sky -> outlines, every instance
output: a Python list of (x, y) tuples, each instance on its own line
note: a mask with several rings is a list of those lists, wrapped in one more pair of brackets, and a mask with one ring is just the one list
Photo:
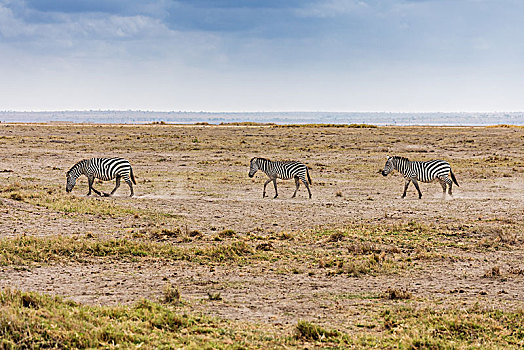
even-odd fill
[(28, 111), (84, 110), (221, 111), (380, 111), (403, 112), (448, 111), (524, 111), (524, 1), (520, 0), (210, 0), (0, 0), (0, 110)]

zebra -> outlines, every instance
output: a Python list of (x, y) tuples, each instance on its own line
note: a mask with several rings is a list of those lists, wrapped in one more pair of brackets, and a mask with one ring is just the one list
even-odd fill
[[(405, 198), (407, 189), (410, 183), (413, 182), (421, 199), (422, 195), (417, 181), (426, 182), (432, 182), (438, 179), (443, 189), (443, 194), (445, 197), (446, 191), (446, 183), (449, 187), (448, 192), (452, 196), (452, 180), (458, 186), (459, 185), (451, 168), (450, 164), (446, 161), (441, 160), (419, 161), (410, 161), (408, 158), (396, 156), (390, 157), (388, 155), (384, 169), (380, 172), (383, 176), (387, 176), (391, 171), (396, 170), (403, 174), (405, 179), (405, 186), (402, 198)], [(448, 174), (452, 176), (450, 181)]]
[[(128, 160), (121, 158), (93, 158), (89, 159), (84, 159), (76, 163), (66, 174), (67, 179), (66, 192), (71, 192), (76, 183), (77, 178), (84, 174), (88, 179), (89, 191), (87, 195), (88, 197), (93, 191), (100, 196), (110, 196), (114, 194), (119, 187), (121, 178), (129, 185), (131, 193), (130, 196), (131, 198), (134, 194), (132, 183), (136, 185), (136, 182), (134, 177), (132, 168)], [(116, 178), (116, 185), (110, 194), (100, 192), (93, 187), (93, 183), (95, 178), (96, 178), (106, 181), (111, 180)]]
[[(294, 178), (296, 184), (296, 188), (292, 198), (296, 196), (300, 184), (300, 180), (303, 182), (307, 189), (309, 194), (310, 199), (312, 196), (309, 185), (312, 184), (308, 168), (305, 164), (297, 161), (273, 161), (263, 158), (253, 157), (250, 162), (250, 166), (249, 177), (252, 178), (258, 170), (262, 171), (270, 178), (264, 183), (263, 198), (266, 196), (266, 187), (269, 182), (273, 181), (275, 192), (274, 198), (278, 197), (277, 185), (276, 180), (279, 178), (284, 180)], [(307, 182), (306, 179), (306, 174), (307, 176)]]

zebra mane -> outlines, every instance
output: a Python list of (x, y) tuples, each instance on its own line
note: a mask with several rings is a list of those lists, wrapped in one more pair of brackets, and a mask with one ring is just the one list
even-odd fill
[(393, 156), (392, 159), (399, 160), (403, 160), (408, 161), (410, 160), (406, 157), (398, 156)]
[(72, 171), (77, 168), (80, 164), (85, 162), (90, 160), (88, 159), (83, 159), (81, 160), (75, 164), (66, 172), (66, 176), (69, 176)]
[(251, 162), (256, 159), (259, 159), (265, 161), (270, 161), (270, 160), (265, 158), (259, 157), (253, 157), (250, 162)]

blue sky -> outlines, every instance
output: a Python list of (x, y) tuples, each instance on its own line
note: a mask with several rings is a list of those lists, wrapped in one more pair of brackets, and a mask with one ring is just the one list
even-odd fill
[(217, 1), (207, 0), (178, 1), (162, 0), (0, 0), (0, 110), (84, 110), (89, 109), (219, 111), (524, 111), (524, 0), (286, 0)]

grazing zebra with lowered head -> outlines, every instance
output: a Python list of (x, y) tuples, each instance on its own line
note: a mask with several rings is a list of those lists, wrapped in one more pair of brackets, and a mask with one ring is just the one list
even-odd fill
[(303, 182), (307, 189), (309, 194), (310, 199), (312, 196), (309, 186), (312, 182), (309, 174), (308, 167), (303, 163), (296, 161), (271, 161), (267, 159), (255, 157), (251, 159), (250, 166), (249, 177), (253, 177), (258, 170), (262, 171), (270, 178), (264, 183), (263, 198), (266, 196), (266, 187), (269, 182), (273, 181), (275, 192), (274, 198), (278, 197), (277, 185), (276, 181), (278, 178), (283, 180), (295, 178), (296, 188), (292, 198), (295, 197), (300, 185), (300, 180)]
[[(391, 171), (396, 170), (400, 172), (405, 177), (405, 186), (402, 198), (406, 197), (406, 192), (410, 182), (413, 182), (421, 199), (422, 195), (417, 181), (428, 182), (439, 181), (443, 189), (444, 197), (446, 193), (446, 183), (449, 187), (448, 192), (452, 196), (452, 180), (458, 186), (459, 185), (451, 169), (450, 164), (446, 161), (441, 160), (419, 161), (410, 161), (408, 158), (396, 156), (388, 157), (384, 168), (381, 172), (383, 176), (387, 176)], [(448, 174), (452, 176), (450, 181)]]
[[(67, 178), (66, 191), (71, 192), (76, 183), (77, 178), (84, 174), (88, 179), (89, 191), (87, 195), (89, 196), (92, 190), (93, 191), (100, 196), (110, 196), (114, 194), (119, 187), (121, 178), (129, 185), (131, 193), (131, 198), (134, 194), (132, 183), (136, 184), (131, 165), (126, 159), (120, 158), (93, 158), (82, 160), (75, 164), (66, 174)], [(95, 178), (106, 181), (111, 180), (116, 178), (116, 185), (110, 194), (100, 192), (93, 187), (93, 183)]]

